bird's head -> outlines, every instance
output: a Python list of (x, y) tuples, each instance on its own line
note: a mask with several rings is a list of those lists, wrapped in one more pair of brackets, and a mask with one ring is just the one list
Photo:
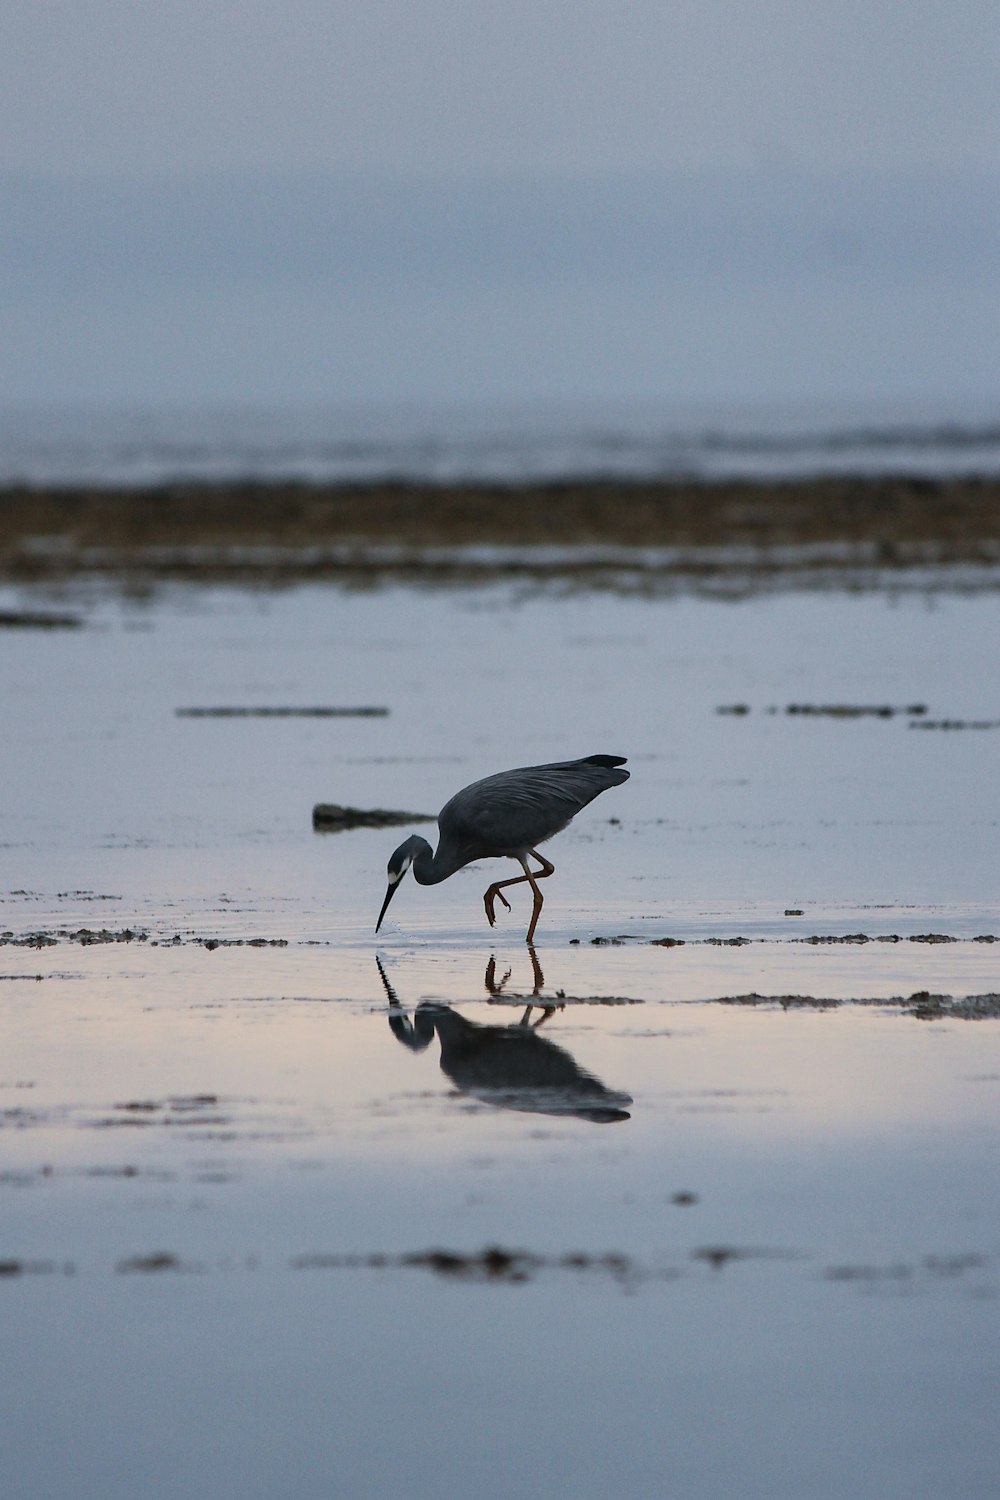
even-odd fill
[(425, 841), (416, 836), (411, 836), (398, 847), (390, 857), (387, 866), (388, 883), (386, 895), (380, 912), (375, 931), (378, 932), (390, 902), (404, 876), (412, 864), (417, 851)]

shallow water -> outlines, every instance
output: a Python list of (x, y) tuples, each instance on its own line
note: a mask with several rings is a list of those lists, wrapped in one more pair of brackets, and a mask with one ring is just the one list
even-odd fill
[[(994, 1419), (1000, 1249), (997, 1173), (1000, 1021), (925, 1010), (912, 995), (975, 996), (998, 991), (1000, 730), (918, 730), (907, 711), (880, 717), (788, 714), (788, 705), (926, 707), (926, 719), (996, 720), (1000, 605), (995, 596), (788, 596), (739, 602), (306, 589), (256, 594), (172, 589), (141, 603), (83, 597), (84, 630), (6, 633), (0, 643), (5, 817), (0, 852), (0, 1293), (3, 1299), (5, 1488), (14, 1496), (476, 1494), (482, 1496), (993, 1496), (999, 1478)], [(532, 957), (523, 942), (526, 901), (488, 928), (480, 897), (499, 869), (485, 864), (428, 890), (406, 881), (375, 941), (387, 855), (408, 829), (313, 834), (310, 808), (319, 801), (433, 812), (459, 785), (498, 768), (595, 752), (628, 754), (632, 780), (597, 801), (547, 849), (555, 863)], [(385, 705), (386, 718), (189, 718), (179, 707)]]

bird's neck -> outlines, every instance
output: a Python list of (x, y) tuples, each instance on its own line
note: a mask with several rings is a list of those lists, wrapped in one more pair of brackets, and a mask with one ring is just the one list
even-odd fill
[(413, 846), (415, 851), (412, 866), (412, 872), (417, 882), (422, 885), (429, 885), (439, 883), (453, 873), (453, 869), (442, 864), (428, 842), (419, 836), (413, 836)]

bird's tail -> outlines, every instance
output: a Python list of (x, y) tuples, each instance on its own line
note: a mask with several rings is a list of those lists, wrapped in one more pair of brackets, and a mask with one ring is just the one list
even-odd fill
[(625, 764), (628, 757), (621, 757), (597, 754), (584, 758), (586, 763), (608, 768), (613, 768)]

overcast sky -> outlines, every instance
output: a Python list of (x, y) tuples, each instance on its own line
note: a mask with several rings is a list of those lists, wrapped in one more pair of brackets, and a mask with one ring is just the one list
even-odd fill
[(0, 17), (1, 270), (0, 395), (17, 398), (498, 398), (516, 396), (703, 397), (996, 395), (1000, 9), (995, 0), (829, 0), (660, 0), (656, 3), (436, 0), (261, 4), (254, 0), (5, 0)]

